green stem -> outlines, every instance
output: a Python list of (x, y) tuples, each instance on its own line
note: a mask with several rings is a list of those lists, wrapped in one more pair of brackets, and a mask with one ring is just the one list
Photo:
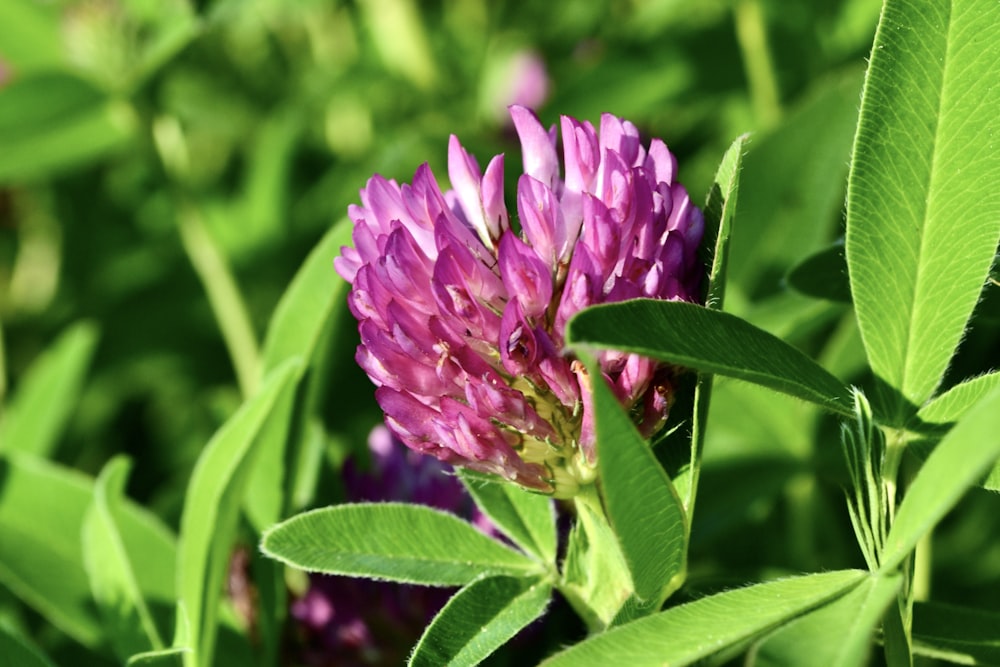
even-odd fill
[(252, 395), (259, 379), (260, 367), (260, 355), (259, 346), (243, 299), (235, 278), (224, 256), (205, 226), (197, 206), (184, 191), (191, 167), (191, 162), (182, 126), (176, 117), (165, 115), (154, 120), (150, 127), (153, 140), (166, 173), (175, 184), (174, 199), (177, 210), (177, 224), (183, 246), (202, 284), (230, 355), (241, 392), (245, 398)]
[(245, 304), (235, 279), (225, 259), (206, 228), (197, 209), (190, 202), (181, 202), (178, 217), (178, 227), (184, 248), (203, 286), (229, 352), (243, 397), (252, 396), (259, 378), (259, 348)]
[(616, 538), (607, 519), (595, 485), (591, 484), (580, 489), (574, 500), (577, 513), (576, 522), (573, 528), (560, 582), (558, 588), (576, 612), (584, 621), (591, 633), (601, 632), (610, 626), (633, 593), (630, 575)]
[(742, 53), (744, 66), (749, 85), (751, 101), (755, 114), (762, 128), (767, 128), (776, 123), (781, 114), (780, 97), (773, 64), (769, 50), (765, 22), (762, 8), (759, 0), (741, 0), (735, 4), (735, 20), (737, 37)]

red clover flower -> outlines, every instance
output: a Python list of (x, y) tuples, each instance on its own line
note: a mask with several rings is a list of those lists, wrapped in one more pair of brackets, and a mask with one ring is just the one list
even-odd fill
[[(566, 322), (585, 306), (642, 297), (696, 301), (702, 268), (696, 258), (703, 231), (703, 216), (676, 179), (676, 160), (660, 139), (643, 148), (634, 124), (603, 114), (598, 132), (590, 123), (561, 117), (564, 174), (560, 175), (555, 126), (547, 131), (529, 109), (513, 105), (511, 115), (522, 146), (524, 170), (517, 183), (516, 219), (504, 205), (504, 155), (494, 157), (483, 172), (454, 135), (449, 143), (448, 169), (452, 190), (443, 193), (426, 163), (417, 169), (411, 186), (374, 175), (361, 192), (361, 206), (351, 206), (354, 248), (345, 248), (335, 263), (338, 273), (353, 284), (348, 303), (358, 321), (361, 340), (356, 359), (377, 386), (376, 398), (391, 429), (408, 447), (452, 464), (498, 475), (529, 489), (565, 498), (595, 480), (596, 469), (592, 408), (586, 367), (563, 350)], [(602, 373), (647, 438), (664, 425), (672, 399), (671, 369), (645, 357), (610, 350), (599, 357)]]

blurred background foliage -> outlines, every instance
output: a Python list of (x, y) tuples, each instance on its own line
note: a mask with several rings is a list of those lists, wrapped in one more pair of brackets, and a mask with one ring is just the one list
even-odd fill
[[(604, 110), (629, 119), (648, 137), (662, 137), (678, 157), (681, 178), (697, 201), (703, 201), (718, 161), (735, 135), (754, 132), (742, 177), (726, 308), (802, 347), (847, 382), (863, 383), (864, 358), (849, 304), (795, 293), (784, 278), (790, 269), (841, 235), (844, 188), (864, 66), (880, 8), (879, 0), (570, 0), (558, 2), (463, 0), (4, 0), (0, 7), (0, 387), (8, 436), (23, 393), (54, 395), (38, 425), (47, 444), (35, 453), (93, 477), (115, 453), (135, 460), (126, 493), (177, 530), (185, 489), (200, 451), (216, 429), (254, 389), (261, 341), (277, 301), (312, 247), (344, 213), (373, 171), (403, 181), (425, 160), (445, 180), (447, 135), (456, 133), (481, 163), (504, 151), (512, 174), (520, 156), (504, 107), (527, 94), (546, 124), (565, 114), (596, 121)], [(717, 382), (690, 555), (691, 594), (780, 573), (860, 565), (840, 490), (845, 478), (835, 423), (804, 404), (744, 384)], [(339, 500), (338, 466), (348, 452), (363, 448), (367, 431), (379, 420), (368, 381), (353, 363), (354, 321), (342, 311), (329, 330), (321, 365), (310, 370), (319, 385), (314, 436), (324, 464), (299, 504), (314, 506)], [(977, 510), (975, 494), (960, 518), (941, 527), (936, 598), (995, 606), (1000, 593), (996, 514)], [(957, 379), (1000, 365), (998, 305), (984, 300), (953, 375)], [(0, 616), (55, 646), (61, 644), (31, 608), (0, 587)], [(47, 363), (63, 369), (46, 380), (39, 370)], [(970, 550), (983, 552), (972, 567), (961, 566)]]

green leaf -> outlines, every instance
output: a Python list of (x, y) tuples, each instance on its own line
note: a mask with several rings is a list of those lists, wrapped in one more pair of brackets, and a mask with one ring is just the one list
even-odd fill
[[(949, 428), (970, 408), (992, 390), (1000, 385), (1000, 372), (993, 372), (970, 379), (951, 388), (922, 407), (917, 413), (913, 429), (917, 431), (927, 431), (931, 439), (929, 443), (916, 443), (918, 448), (928, 444), (933, 448), (940, 430)], [(982, 484), (984, 488), (995, 491), (1000, 491), (1000, 460), (993, 467)]]
[(527, 491), (516, 485), (497, 481), (494, 477), (459, 468), (458, 475), (481, 511), (508, 537), (524, 550), (538, 557), (543, 563), (554, 564), (556, 557), (557, 539), (554, 507), (551, 498)]
[(266, 555), (304, 570), (331, 574), (363, 577), (429, 585), (464, 585), (484, 574), (505, 574), (516, 576), (539, 572), (538, 564), (483, 534), (468, 523), (450, 514), (424, 506), (399, 503), (361, 503), (335, 506), (302, 513), (268, 530), (263, 537), (262, 549)]
[(136, 654), (129, 658), (126, 667), (181, 667), (195, 656), (191, 645), (191, 627), (184, 603), (180, 601), (176, 603), (174, 640), (171, 648), (145, 652)]
[[(722, 310), (724, 303), (730, 244), (733, 221), (738, 205), (738, 196), (743, 156), (749, 139), (749, 135), (742, 135), (733, 142), (721, 161), (705, 204), (705, 224), (707, 243), (703, 244), (706, 250), (714, 233), (714, 247), (710, 261), (710, 270), (705, 302), (709, 309)], [(695, 391), (688, 466), (675, 474), (673, 484), (691, 519), (701, 466), (701, 460), (712, 390), (713, 375), (706, 373), (698, 375)]]
[[(292, 357), (301, 357), (308, 368), (312, 365), (322, 333), (338, 309), (345, 307), (345, 295), (349, 286), (332, 268), (332, 259), (339, 254), (341, 246), (349, 243), (353, 224), (346, 218), (332, 227), (310, 254), (284, 293), (273, 314), (263, 346), (262, 363), (265, 374)], [(282, 518), (285, 499), (285, 448), (293, 404), (289, 396), (286, 404), (279, 407), (264, 429), (259, 455), (251, 473), (245, 502), (249, 518), (257, 530), (262, 531)]]
[(729, 250), (733, 221), (738, 205), (739, 186), (744, 155), (749, 141), (749, 134), (744, 134), (734, 140), (725, 154), (718, 168), (710, 191), (706, 199), (705, 212), (705, 239), (703, 246), (706, 251), (711, 243), (713, 251), (706, 261), (710, 268), (705, 301), (708, 307), (715, 310), (721, 310), (723, 305), (729, 259)]
[(835, 571), (775, 581), (717, 594), (649, 616), (592, 637), (559, 653), (542, 663), (543, 667), (576, 667), (580, 665), (628, 665), (632, 667), (659, 667), (668, 664), (674, 667), (690, 664), (723, 650), (744, 644), (797, 618), (803, 614), (846, 593), (863, 581), (869, 575), (859, 571)]
[(35, 2), (31, 0), (7, 0), (0, 4), (0, 52), (7, 63), (18, 72), (60, 65), (63, 60), (63, 39), (61, 33), (61, 17), (56, 7)]
[(128, 10), (139, 15), (134, 17), (137, 22), (141, 22), (144, 39), (134, 69), (129, 72), (129, 82), (134, 89), (153, 76), (197, 37), (202, 27), (193, 9), (189, 0), (175, 0), (177, 1), (152, 3), (138, 2), (128, 3)]
[(794, 664), (807, 655), (810, 663), (827, 667), (861, 667), (867, 663), (874, 631), (887, 607), (894, 601), (901, 584), (901, 575), (887, 577), (873, 576), (866, 579), (857, 587), (843, 596), (787, 625), (771, 636), (765, 639), (755, 653), (754, 667), (780, 666)]
[(851, 303), (851, 294), (843, 243), (837, 243), (814, 253), (792, 268), (785, 278), (789, 286), (802, 294), (816, 298), (846, 303)]
[(913, 611), (913, 627), (914, 653), (961, 664), (1000, 665), (1000, 614), (995, 612), (939, 603), (916, 602)]
[[(86, 510), (93, 500), (93, 480), (75, 471), (24, 455), (11, 455), (0, 462), (0, 582), (47, 618), (51, 623), (82, 644), (92, 647), (100, 643), (103, 635), (86, 574), (80, 536)], [(143, 598), (150, 602), (172, 604), (175, 596), (172, 563), (175, 548), (168, 532), (155, 516), (126, 501), (120, 509), (119, 528), (129, 552), (145, 554), (144, 566), (136, 575)]]
[(568, 323), (567, 338), (575, 348), (610, 348), (632, 352), (700, 371), (734, 377), (815, 403), (833, 412), (846, 416), (852, 415), (849, 389), (800, 351), (772, 335), (735, 316), (688, 303), (641, 299), (625, 302), (595, 306), (580, 312)]
[(51, 661), (27, 640), (12, 633), (0, 622), (0, 654), (3, 658), (5, 667), (56, 667)]
[(1000, 455), (1000, 391), (999, 387), (994, 389), (965, 414), (934, 449), (907, 490), (891, 526), (881, 558), (881, 572), (894, 570), (912, 550), (920, 538), (930, 530), (955, 504), (969, 487), (977, 482)]
[(1000, 372), (992, 372), (965, 381), (951, 388), (922, 407), (917, 414), (917, 420), (923, 424), (934, 425), (944, 425), (953, 423), (962, 417), (972, 406), (986, 395), (993, 389), (1000, 386)]
[(0, 144), (5, 148), (0, 154), (0, 183), (42, 178), (54, 172), (93, 160), (120, 146), (131, 137), (136, 123), (132, 110), (124, 103), (111, 100), (85, 80), (65, 72), (40, 72), (19, 78), (0, 89)]
[(191, 630), (191, 643), (196, 652), (186, 659), (186, 664), (211, 665), (215, 638), (217, 608), (239, 515), (239, 505), (244, 493), (247, 476), (253, 461), (254, 447), (261, 427), (283, 395), (293, 389), (301, 374), (301, 362), (291, 358), (269, 374), (258, 392), (246, 402), (219, 430), (205, 448), (195, 467), (187, 491), (181, 523), (181, 539), (178, 559), (179, 595), (188, 616)]
[(687, 532), (685, 512), (669, 478), (647, 443), (636, 430), (632, 422), (603, 378), (599, 365), (593, 357), (584, 353), (580, 358), (587, 364), (593, 399), (594, 421), (599, 475), (604, 506), (628, 567), (636, 598), (656, 610), (667, 596), (681, 585), (685, 575)]
[(1000, 106), (1000, 5), (990, 0), (955, 0), (939, 3), (887, 0), (877, 32), (864, 90), (848, 188), (846, 249), (853, 297), (864, 342), (873, 371), (895, 393), (891, 414), (899, 422), (906, 418), (933, 393), (959, 343), (992, 264), (1000, 235), (1000, 192), (993, 185), (1000, 180), (1000, 150), (996, 150), (996, 111)]
[(437, 615), (425, 631), (408, 662), (409, 667), (441, 667), (445, 665), (456, 667), (475, 666), (518, 633), (520, 630), (543, 614), (551, 596), (551, 586), (537, 579), (494, 576), (476, 580), (457, 593)]
[[(735, 284), (751, 293), (770, 292), (780, 288), (774, 274), (786, 271), (791, 264), (828, 243), (841, 218), (847, 169), (858, 112), (857, 104), (862, 72), (853, 69), (842, 75), (818, 81), (797, 105), (789, 110), (777, 127), (764, 135), (755, 135), (747, 148), (741, 180), (741, 189), (736, 218), (742, 230), (734, 235), (731, 271)], [(872, 43), (870, 33), (865, 42)]]
[(192, 649), (185, 647), (180, 648), (172, 648), (146, 652), (133, 655), (126, 664), (126, 667), (183, 667), (185, 661), (193, 653)]
[(97, 328), (93, 325), (85, 322), (75, 324), (64, 332), (35, 362), (23, 378), (0, 426), (0, 451), (14, 451), (49, 457), (54, 450), (68, 420), (77, 404), (87, 369), (98, 339)]
[(341, 246), (350, 245), (353, 222), (346, 218), (333, 225), (322, 239), (312, 250), (286, 290), (274, 311), (263, 345), (262, 359), (265, 370), (269, 371), (294, 355), (308, 359), (314, 351), (324, 328), (335, 311), (344, 306), (344, 301), (349, 285), (332, 268), (332, 260), (339, 255)]
[[(82, 538), (84, 562), (93, 595), (101, 613), (110, 642), (119, 658), (126, 659), (135, 653), (150, 649), (158, 650), (165, 647), (143, 597), (136, 575), (137, 566), (147, 567), (147, 558), (134, 559), (129, 551), (119, 528), (122, 501), (127, 476), (131, 463), (123, 457), (116, 457), (106, 464), (95, 485), (93, 500), (84, 518)], [(156, 553), (143, 555), (155, 558)], [(172, 580), (173, 570), (169, 572)]]

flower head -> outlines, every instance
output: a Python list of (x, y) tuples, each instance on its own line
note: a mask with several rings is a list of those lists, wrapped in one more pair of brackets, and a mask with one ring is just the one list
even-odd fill
[[(503, 198), (504, 155), (494, 156), (484, 171), (452, 135), (447, 163), (452, 189), (443, 193), (426, 163), (416, 171), (412, 184), (400, 184), (375, 175), (361, 192), (361, 205), (348, 208), (355, 225), (353, 248), (344, 248), (335, 269), (353, 285), (348, 303), (359, 322), (361, 341), (356, 358), (377, 386), (376, 397), (391, 428), (407, 446), (450, 463), (501, 476), (527, 488), (567, 498), (594, 478), (595, 453), (589, 378), (583, 365), (564, 352), (565, 326), (573, 314), (590, 305), (641, 297), (695, 301), (702, 269), (695, 254), (703, 232), (703, 217), (675, 179), (676, 161), (663, 142), (655, 139), (645, 148), (634, 125), (606, 113), (598, 130), (589, 123), (562, 117), (563, 174), (560, 169), (555, 128), (546, 130), (530, 110), (515, 106), (510, 111), (523, 148), (524, 171), (517, 183), (516, 216), (507, 210)], [(647, 437), (663, 425), (672, 399), (669, 369), (634, 354), (606, 352), (599, 359), (604, 376)]]

